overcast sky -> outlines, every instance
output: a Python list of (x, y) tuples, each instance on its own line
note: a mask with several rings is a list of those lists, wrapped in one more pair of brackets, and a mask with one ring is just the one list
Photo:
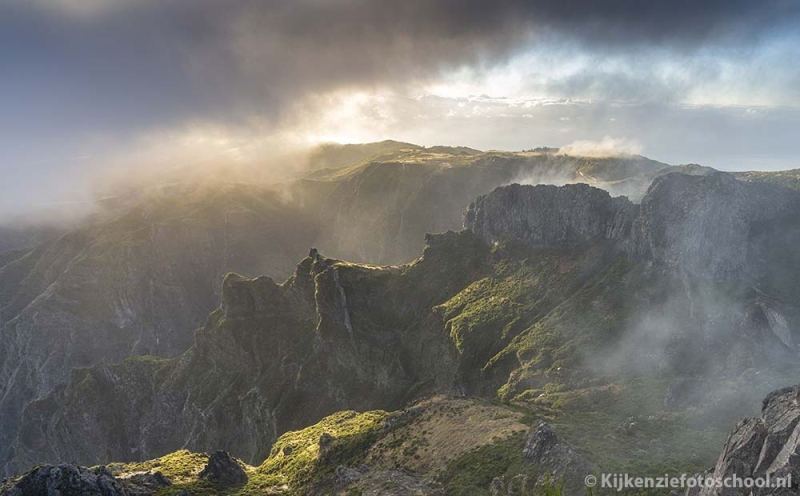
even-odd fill
[(488, 149), (522, 149), (592, 140), (671, 163), (700, 163), (725, 170), (798, 168), (800, 141), (800, 2), (792, 0), (571, 1), (559, 0), (403, 0), (0, 0), (0, 169), (3, 181), (0, 209), (83, 197), (93, 177), (213, 162), (247, 163), (278, 172), (292, 149), (322, 141), (357, 142), (396, 139), (426, 145), (449, 144)]

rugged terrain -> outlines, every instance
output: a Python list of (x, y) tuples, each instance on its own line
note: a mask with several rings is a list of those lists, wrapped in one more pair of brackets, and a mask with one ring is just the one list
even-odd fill
[[(340, 410), (398, 409), (416, 397), (441, 393), (491, 398), (513, 404), (550, 421), (598, 466), (653, 471), (667, 467), (697, 470), (707, 463), (733, 417), (750, 414), (757, 397), (796, 376), (798, 310), (798, 194), (782, 186), (792, 174), (725, 174), (697, 166), (670, 167), (642, 158), (589, 159), (563, 156), (547, 150), (512, 153), (441, 147), (423, 148), (390, 141), (368, 150), (337, 149), (303, 178), (283, 187), (200, 183), (159, 188), (56, 238), (28, 249), (25, 242), (0, 256), (0, 456), (8, 473), (19, 473), (35, 463), (69, 460), (85, 464), (150, 459), (185, 447), (199, 452), (226, 449), (252, 465), (266, 458), (280, 434), (304, 427)], [(585, 185), (493, 188), (513, 182), (585, 182), (630, 195), (637, 203)], [(595, 439), (589, 431), (624, 433)], [(320, 247), (305, 259), (294, 264), (310, 246)], [(459, 229), (463, 220), (465, 230), (428, 236), (424, 233)]]
[[(68, 382), (28, 407), (13, 449), (13, 468), (17, 473), (38, 462), (68, 460), (84, 464), (150, 459), (182, 448), (200, 452), (224, 449), (252, 465), (268, 457), (282, 433), (304, 427), (340, 410), (397, 409), (418, 396), (441, 393), (497, 398), (548, 419), (596, 465), (611, 469), (700, 469), (708, 463), (732, 419), (750, 412), (758, 397), (797, 375), (797, 255), (793, 249), (800, 234), (800, 194), (780, 187), (740, 182), (723, 172), (694, 176), (676, 173), (658, 176), (639, 205), (585, 185), (504, 187), (476, 200), (465, 212), (465, 230), (429, 236), (423, 256), (410, 264), (383, 267), (341, 262), (312, 251), (286, 283), (228, 275), (223, 282), (221, 305), (195, 335), (193, 347), (173, 360), (144, 357), (73, 371)], [(607, 433), (601, 438), (587, 436), (587, 431)]]
[[(631, 182), (644, 189), (651, 175), (667, 166), (644, 158), (585, 159), (545, 153), (481, 152), (465, 148), (425, 148), (394, 142), (358, 147), (331, 147), (312, 156), (318, 166), (291, 184), (266, 186), (201, 181), (166, 185), (108, 199), (92, 219), (62, 234), (37, 237), (18, 229), (2, 235), (6, 247), (14, 249), (0, 255), (0, 460), (8, 460), (24, 407), (66, 381), (72, 369), (144, 355), (176, 357), (192, 346), (194, 331), (219, 304), (224, 274), (234, 272), (250, 276), (269, 275), (280, 281), (293, 274), (296, 263), (311, 246), (318, 246), (326, 255), (358, 262), (397, 264), (415, 259), (424, 247), (425, 233), (460, 228), (463, 207), (479, 195), (516, 180), (587, 181), (612, 185)], [(360, 160), (346, 167), (332, 168), (352, 160)]]
[[(791, 481), (791, 487), (754, 488), (746, 493), (755, 496), (786, 496), (798, 494), (800, 490), (800, 401), (800, 384), (773, 391), (764, 399), (760, 417), (745, 419), (739, 422), (727, 441), (715, 465), (704, 475), (722, 480), (727, 477), (774, 479), (785, 478)], [(729, 487), (717, 488), (708, 487), (687, 490), (687, 496), (735, 496), (742, 493), (742, 489)]]
[(323, 419), (317, 424), (281, 435), (263, 463), (252, 466), (221, 451), (210, 454), (181, 450), (160, 458), (139, 463), (114, 463), (89, 469), (71, 464), (39, 467), (22, 476), (7, 480), (0, 487), (0, 494), (26, 496), (58, 488), (81, 490), (88, 496), (114, 496), (127, 494), (158, 495), (183, 494), (281, 494), (392, 495), (398, 496), (452, 494), (517, 494), (523, 489), (541, 495), (548, 488), (558, 488), (583, 493), (583, 478), (592, 471), (592, 466), (544, 422), (528, 426), (526, 417), (518, 410), (472, 399), (435, 396), (395, 412), (373, 411), (362, 413), (343, 411)]

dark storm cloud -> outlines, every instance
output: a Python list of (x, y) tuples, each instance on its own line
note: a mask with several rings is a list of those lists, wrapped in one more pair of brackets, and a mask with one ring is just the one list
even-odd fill
[[(50, 190), (84, 189), (89, 161), (100, 167), (139, 146), (138, 137), (174, 133), (198, 125), (257, 129), (250, 134), (272, 132), (297, 114), (294, 104), (335, 89), (398, 89), (400, 94), (417, 83), (437, 82), (463, 67), (479, 73), (530, 50), (552, 54), (557, 61), (551, 68), (574, 57), (595, 59), (626, 58), (630, 70), (620, 71), (584, 63), (583, 73), (545, 74), (537, 87), (558, 96), (598, 99), (682, 100), (683, 94), (708, 72), (702, 63), (687, 78), (663, 79), (649, 70), (650, 62), (676, 59), (679, 66), (698, 64), (693, 54), (710, 51), (739, 61), (781, 38), (797, 38), (800, 2), (789, 0), (746, 1), (724, 0), (657, 2), (653, 1), (469, 0), (0, 0), (0, 170), (7, 182), (18, 185), (0, 196), (0, 207), (50, 199)], [(779, 67), (769, 67), (776, 101), (796, 106), (797, 61), (777, 58)], [(304, 119), (314, 119), (324, 103), (313, 102), (305, 107)], [(51, 189), (42, 188), (43, 177), (54, 184)], [(487, 130), (486, 139), (501, 138)]]
[(584, 50), (630, 51), (650, 47), (683, 51), (717, 43), (730, 48), (748, 48), (797, 21), (800, 3), (777, 0), (762, 2), (721, 0), (660, 2), (624, 1), (416, 0), (389, 2), (381, 0), (301, 1), (207, 0), (161, 1), (139, 0), (13, 0), (0, 9), (0, 40), (5, 48), (0, 58), (4, 70), (3, 99), (9, 99), (11, 109), (29, 116), (40, 116), (47, 126), (145, 126), (154, 122), (168, 124), (171, 119), (263, 113), (271, 117), (287, 103), (310, 92), (351, 85), (361, 86), (397, 84), (434, 78), (442, 71), (463, 65), (493, 65), (538, 41), (557, 39), (572, 41)]

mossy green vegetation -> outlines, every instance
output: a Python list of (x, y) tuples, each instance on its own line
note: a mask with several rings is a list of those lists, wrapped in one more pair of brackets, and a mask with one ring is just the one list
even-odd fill
[(669, 382), (662, 379), (641, 379), (605, 386), (545, 394), (529, 403), (537, 414), (548, 419), (553, 427), (601, 470), (608, 472), (625, 472), (640, 475), (659, 475), (665, 473), (698, 473), (708, 468), (715, 460), (731, 426), (727, 423), (710, 422), (699, 410), (675, 411), (664, 408), (663, 399)]
[(196, 453), (185, 450), (181, 450), (156, 459), (137, 463), (113, 463), (106, 466), (116, 476), (123, 479), (142, 473), (154, 473), (159, 472), (171, 481), (172, 485), (158, 490), (154, 496), (172, 496), (186, 490), (195, 496), (209, 496), (223, 494), (235, 494), (236, 488), (232, 488), (226, 492), (199, 478), (200, 473), (208, 461), (209, 456), (204, 453)]
[(305, 490), (313, 485), (328, 482), (333, 478), (337, 467), (358, 465), (370, 447), (381, 434), (385, 419), (389, 414), (383, 411), (359, 413), (352, 411), (343, 411), (327, 417), (318, 423), (302, 430), (284, 433), (274, 445), (268, 458), (259, 467), (252, 467), (242, 463), (248, 475), (248, 482), (240, 487), (218, 488), (198, 477), (208, 460), (208, 455), (182, 450), (157, 459), (139, 463), (122, 464), (116, 463), (107, 466), (117, 476), (123, 478), (139, 473), (160, 472), (174, 484), (160, 490), (157, 496), (170, 496), (185, 490), (196, 496), (219, 494), (247, 496), (269, 494), (305, 494)]
[(536, 471), (534, 467), (524, 461), (522, 454), (526, 436), (517, 434), (488, 445), (479, 447), (449, 462), (444, 470), (437, 477), (443, 486), (446, 496), (471, 496), (488, 495), (491, 482), (496, 477), (521, 474), (536, 476)]
[[(711, 465), (727, 433), (727, 425), (709, 421), (710, 412), (672, 411), (662, 406), (669, 380), (658, 378), (637, 378), (623, 382), (579, 389), (567, 389), (554, 383), (541, 390), (518, 395), (513, 405), (477, 399), (436, 397), (399, 412), (371, 411), (363, 413), (342, 410), (305, 429), (285, 433), (275, 442), (267, 459), (257, 468), (240, 462), (249, 477), (243, 486), (219, 488), (198, 477), (208, 460), (207, 454), (181, 450), (154, 460), (138, 463), (113, 463), (106, 466), (121, 480), (137, 474), (160, 472), (174, 483), (157, 491), (157, 496), (174, 496), (185, 490), (196, 496), (251, 496), (268, 494), (305, 495), (312, 489), (319, 494), (353, 494), (378, 487), (395, 488), (399, 482), (383, 471), (396, 471), (428, 486), (440, 488), (448, 496), (489, 496), (491, 483), (497, 477), (526, 487), (520, 494), (531, 496), (567, 496), (561, 480), (553, 480), (522, 456), (529, 424), (543, 418), (601, 472), (628, 473), (644, 476), (658, 476), (668, 473), (697, 473)], [(356, 468), (365, 464), (370, 467), (365, 479), (351, 486), (336, 484), (337, 467)], [(601, 496), (607, 493), (596, 491), (586, 495)]]
[(532, 417), (544, 419), (602, 472), (627, 473), (645, 476), (657, 476), (666, 473), (701, 473), (714, 463), (727, 437), (739, 418), (755, 415), (760, 404), (759, 400), (777, 379), (765, 377), (753, 383), (732, 383), (721, 379), (708, 381), (707, 387), (720, 397), (707, 397), (712, 407), (666, 406), (665, 401), (669, 387), (676, 379), (653, 376), (639, 376), (590, 387), (571, 389), (553, 387), (529, 391), (516, 397), (515, 403)]
[(303, 430), (285, 433), (275, 443), (269, 456), (258, 468), (249, 474), (250, 480), (240, 494), (261, 494), (270, 487), (284, 487), (291, 493), (314, 483), (319, 483), (331, 478), (338, 466), (353, 466), (359, 464), (368, 449), (377, 439), (389, 413), (382, 411), (374, 411), (362, 413), (351, 411), (344, 411), (325, 418), (320, 422)]
[[(543, 388), (549, 383), (581, 382), (586, 349), (591, 349), (591, 341), (604, 342), (613, 333), (623, 327), (621, 319), (625, 294), (623, 281), (629, 269), (623, 257), (613, 257), (606, 244), (597, 243), (586, 246), (560, 249), (526, 249), (516, 246), (495, 246), (491, 268), (486, 277), (477, 280), (450, 299), (435, 308), (461, 357), (460, 361), (468, 382), (495, 384), (498, 397), (506, 401), (531, 388)], [(621, 293), (605, 291), (610, 285), (619, 288)]]
[(174, 483), (179, 483), (192, 481), (196, 478), (207, 462), (209, 457), (204, 453), (194, 453), (187, 450), (181, 450), (156, 459), (143, 462), (133, 463), (113, 463), (106, 466), (115, 474), (131, 474), (149, 472), (160, 472)]
[[(139, 463), (114, 463), (107, 466), (114, 475), (122, 479), (138, 474), (160, 472), (174, 483), (170, 486), (160, 489), (157, 496), (172, 496), (183, 490), (195, 495), (223, 494), (228, 496), (275, 494), (304, 495), (312, 488), (322, 494), (332, 494), (342, 488), (335, 485), (337, 467), (358, 467), (368, 462), (371, 474), (377, 475), (366, 484), (393, 484), (391, 478), (382, 478), (381, 470), (393, 470), (421, 477), (414, 469), (422, 469), (428, 478), (439, 476), (454, 488), (479, 485), (497, 475), (522, 473), (529, 468), (521, 458), (521, 450), (527, 428), (519, 423), (520, 413), (506, 406), (493, 404), (484, 400), (437, 397), (400, 412), (371, 411), (363, 413), (351, 411), (338, 412), (305, 429), (284, 433), (273, 446), (268, 458), (258, 468), (241, 463), (248, 475), (248, 482), (240, 487), (218, 488), (198, 477), (208, 460), (208, 455), (181, 450), (157, 459)], [(469, 475), (456, 473), (474, 460), (480, 462), (480, 473)], [(499, 459), (489, 462), (480, 461), (487, 456)], [(480, 427), (488, 432), (471, 433)], [(466, 422), (471, 429), (463, 429)]]

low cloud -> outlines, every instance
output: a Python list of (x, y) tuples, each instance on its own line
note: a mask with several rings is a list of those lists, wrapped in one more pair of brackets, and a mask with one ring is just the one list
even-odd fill
[[(226, 0), (7, 0), (0, 3), (0, 44), (13, 48), (0, 52), (0, 66), (12, 68), (0, 77), (0, 104), (6, 118), (0, 122), (0, 173), (17, 186), (0, 201), (0, 210), (52, 200), (83, 200), (88, 182), (104, 175), (146, 177), (166, 170), (251, 169), (240, 176), (283, 178), (293, 172), (294, 150), (315, 141), (377, 141), (390, 138), (419, 143), (514, 149), (599, 138), (604, 134), (633, 137), (646, 144), (649, 152), (660, 152), (650, 137), (640, 137), (623, 128), (641, 129), (639, 121), (610, 121), (602, 104), (625, 97), (640, 102), (680, 102), (698, 79), (711, 77), (700, 63), (687, 76), (684, 62), (702, 52), (718, 60), (740, 62), (742, 54), (760, 51), (777, 38), (788, 40), (765, 62), (766, 68), (785, 67), (788, 74), (770, 78), (769, 95), (796, 95), (796, 73), (790, 64), (776, 62), (795, 45), (792, 30), (800, 16), (800, 4), (782, 1), (707, 0), (694, 3), (527, 0), (411, 0), (403, 2), (376, 0)], [(444, 82), (452, 97), (462, 84), (460, 74), (482, 75), (501, 68), (490, 90), (511, 91), (494, 99), (413, 98)], [(677, 70), (647, 71), (658, 61), (676, 61)], [(75, 166), (63, 164), (63, 157), (93, 156)], [(58, 183), (52, 190), (40, 187), (42, 177)], [(593, 105), (566, 105), (559, 97), (571, 102), (590, 101)], [(523, 55), (536, 52), (539, 58), (525, 59)], [(533, 95), (540, 100), (518, 100)]]
[(638, 142), (626, 139), (616, 139), (606, 135), (601, 141), (576, 141), (560, 148), (558, 153), (562, 155), (578, 157), (606, 158), (619, 157), (627, 157), (637, 155), (641, 155), (643, 148)]

